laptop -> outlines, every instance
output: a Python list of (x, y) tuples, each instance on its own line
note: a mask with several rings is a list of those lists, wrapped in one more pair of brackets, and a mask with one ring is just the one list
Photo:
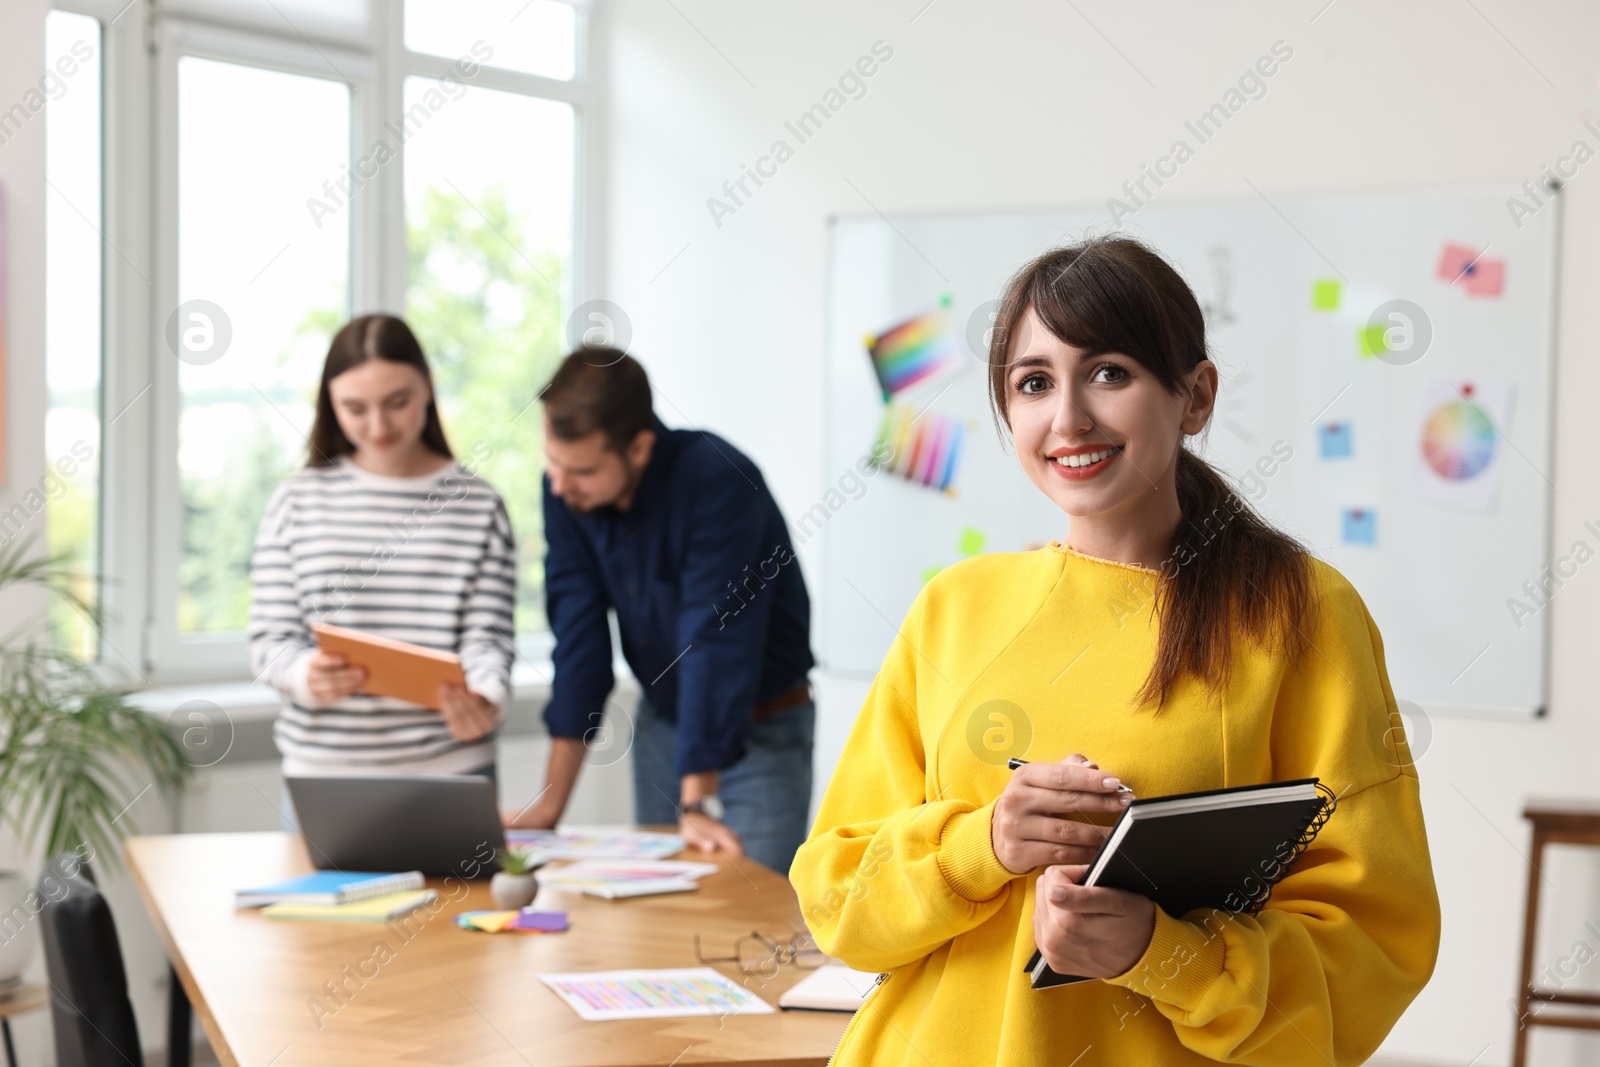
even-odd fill
[(485, 776), (473, 774), (339, 777), (288, 777), (286, 781), (312, 864), (321, 869), (385, 872), (421, 871), (426, 874), (467, 879), (487, 876), (498, 870), (495, 854), (506, 845), (494, 781)]

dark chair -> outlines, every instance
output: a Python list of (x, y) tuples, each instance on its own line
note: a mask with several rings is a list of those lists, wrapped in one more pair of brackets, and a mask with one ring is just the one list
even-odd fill
[(58, 1067), (141, 1067), (142, 1053), (115, 923), (107, 903), (77, 854), (65, 852), (49, 860), (36, 888), (43, 904), (40, 916)]

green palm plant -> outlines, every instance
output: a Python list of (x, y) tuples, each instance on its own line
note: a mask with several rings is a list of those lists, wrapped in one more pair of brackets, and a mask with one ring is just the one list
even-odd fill
[[(0, 816), (27, 844), (43, 846), (46, 855), (76, 850), (114, 868), (120, 861), (116, 843), (133, 821), (128, 808), (150, 786), (171, 789), (183, 783), (193, 768), (164, 722), (128, 703), (129, 690), (105, 686), (90, 666), (17, 629), (0, 638)], [(67, 556), (30, 558), (26, 543), (0, 549), (0, 593), (17, 586), (35, 585), (66, 601), (99, 629), (100, 612), (71, 589)]]

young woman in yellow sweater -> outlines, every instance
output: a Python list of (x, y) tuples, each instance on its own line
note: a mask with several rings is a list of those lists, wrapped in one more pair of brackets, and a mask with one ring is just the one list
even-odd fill
[[(1218, 385), (1197, 300), (1176, 272), (1149, 248), (1126, 238), (1097, 238), (1043, 255), (1013, 277), (1002, 300), (990, 355), (990, 397), (1029, 479), (1070, 517), (1066, 540), (1032, 552), (978, 556), (939, 573), (915, 600), (864, 705), (790, 876), (819, 947), (857, 969), (888, 973), (849, 1024), (833, 1063), (841, 1065), (1167, 1065), (1213, 1063), (1341, 1067), (1365, 1062), (1430, 976), (1437, 955), (1440, 918), (1415, 773), (1385, 669), (1381, 639), (1359, 596), (1342, 576), (1257, 516), (1214, 469), (1183, 446), (1210, 418)], [(1168, 915), (1140, 894), (1077, 884), (1122, 805), (1119, 781), (1146, 797), (1312, 776), (1339, 794), (1336, 812), (1257, 916)], [(1037, 945), (1052, 969), (1100, 980), (1035, 991), (1022, 968)], [(1013, 773), (1008, 755), (1033, 761)]]

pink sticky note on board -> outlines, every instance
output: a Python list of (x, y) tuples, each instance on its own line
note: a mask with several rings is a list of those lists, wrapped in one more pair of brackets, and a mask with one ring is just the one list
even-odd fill
[(1503, 259), (1490, 259), (1472, 247), (1446, 242), (1436, 270), (1436, 276), (1447, 283), (1461, 285), (1471, 296), (1500, 296), (1504, 285), (1505, 263)]

